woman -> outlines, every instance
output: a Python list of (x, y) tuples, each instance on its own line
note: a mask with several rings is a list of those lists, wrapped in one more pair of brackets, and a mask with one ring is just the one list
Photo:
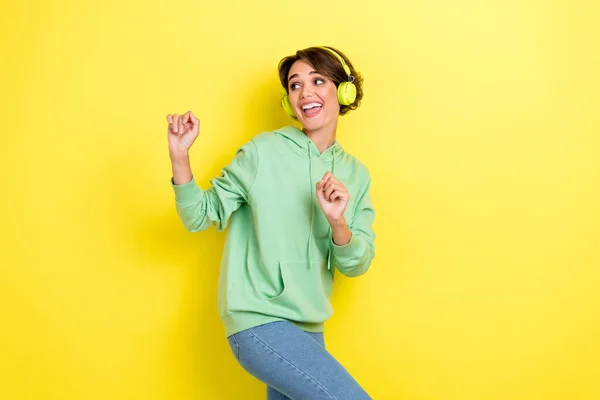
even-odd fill
[(267, 399), (370, 399), (368, 395), (324, 347), (324, 322), (334, 313), (329, 301), (336, 268), (345, 276), (354, 277), (366, 272), (374, 256), (373, 209), (369, 193), (370, 177), (366, 167), (345, 151), (336, 139), (337, 118), (358, 107), (362, 97), (362, 79), (342, 53), (332, 48), (310, 47), (281, 60), (278, 73), (285, 92), (282, 104), (286, 112), (302, 124), (303, 130), (290, 126), (257, 135), (238, 150), (233, 160), (207, 190), (200, 189), (194, 181), (187, 152), (198, 135), (199, 123), (193, 113), (167, 115), (169, 147), (173, 176), (172, 181), (178, 214), (186, 228), (193, 232), (203, 230), (214, 224), (220, 232), (229, 224), (219, 278), (219, 311), (233, 355), (249, 373), (267, 384)]

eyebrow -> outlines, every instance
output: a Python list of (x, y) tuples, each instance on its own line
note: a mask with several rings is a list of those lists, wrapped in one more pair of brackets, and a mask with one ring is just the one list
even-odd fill
[[(299, 76), (299, 74), (297, 73), (295, 74), (294, 74), (288, 78), (288, 82), (292, 80), (294, 78)], [(318, 72), (314, 70), (309, 72), (309, 75), (318, 74), (319, 74)]]

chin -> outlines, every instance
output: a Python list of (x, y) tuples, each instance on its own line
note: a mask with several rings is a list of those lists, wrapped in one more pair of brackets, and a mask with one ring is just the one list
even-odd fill
[(323, 127), (325, 124), (321, 122), (312, 120), (300, 120), (301, 123), (304, 128), (308, 130), (316, 130)]
[(311, 131), (318, 130), (326, 126), (331, 124), (333, 121), (333, 119), (317, 118), (308, 118), (304, 117), (299, 119), (300, 123), (301, 123), (305, 130), (307, 130)]

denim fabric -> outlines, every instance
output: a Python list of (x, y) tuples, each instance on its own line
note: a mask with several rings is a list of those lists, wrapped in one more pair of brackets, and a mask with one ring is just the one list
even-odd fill
[(323, 333), (315, 333), (303, 331), (291, 322), (279, 321), (262, 325), (239, 332), (227, 338), (231, 349), (236, 359), (245, 370), (267, 385), (267, 400), (363, 400), (371, 398), (346, 370), (325, 348)]

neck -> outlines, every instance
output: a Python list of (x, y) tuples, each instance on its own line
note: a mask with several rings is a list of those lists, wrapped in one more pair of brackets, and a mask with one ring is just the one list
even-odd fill
[(322, 153), (330, 147), (336, 141), (336, 137), (337, 119), (336, 119), (329, 124), (328, 124), (320, 128), (312, 130), (306, 129), (308, 128), (303, 128), (303, 131), (315, 144), (320, 153)]

